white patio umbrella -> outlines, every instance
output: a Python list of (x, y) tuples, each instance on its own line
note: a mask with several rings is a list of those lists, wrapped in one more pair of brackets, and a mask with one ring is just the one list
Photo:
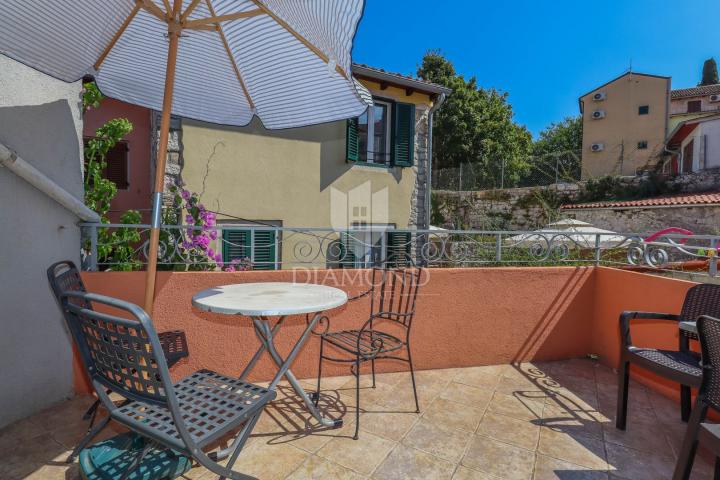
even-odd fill
[(608, 248), (618, 246), (624, 242), (627, 238), (612, 231), (598, 228), (589, 223), (573, 219), (564, 219), (548, 224), (545, 228), (533, 231), (537, 233), (520, 234), (506, 239), (506, 243), (510, 243), (516, 246), (529, 246), (534, 244), (551, 242), (554, 244), (565, 244), (571, 248), (575, 247), (580, 248), (595, 248), (597, 235), (600, 235), (600, 248)]
[(267, 128), (276, 129), (321, 123), (358, 116), (371, 104), (370, 94), (351, 77), (351, 50), (356, 27), (362, 15), (363, 0), (3, 0), (0, 4), (0, 53), (68, 83), (93, 73), (101, 92), (112, 98), (162, 111), (152, 204), (153, 208), (144, 309), (152, 311), (170, 114), (221, 124), (246, 126), (256, 114)]

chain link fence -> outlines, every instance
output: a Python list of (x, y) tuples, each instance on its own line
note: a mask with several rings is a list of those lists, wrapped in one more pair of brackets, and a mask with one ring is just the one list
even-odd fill
[(441, 168), (433, 171), (432, 180), (432, 188), (439, 190), (466, 191), (511, 188), (520, 187), (545, 186), (556, 183), (570, 183), (579, 181), (581, 177), (581, 161), (579, 152), (564, 152), (555, 154), (533, 157), (526, 161), (509, 164), (504, 160), (462, 163), (458, 168)]

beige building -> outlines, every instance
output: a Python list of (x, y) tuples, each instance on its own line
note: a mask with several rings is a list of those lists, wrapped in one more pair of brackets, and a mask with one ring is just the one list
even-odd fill
[[(351, 229), (361, 226), (373, 226), (382, 229), (428, 228), (431, 128), (431, 113), (450, 92), (447, 88), (412, 78), (356, 64), (352, 73), (373, 95), (375, 105), (359, 118), (301, 128), (271, 131), (264, 128), (257, 120), (247, 127), (226, 127), (183, 119), (180, 136), (182, 144), (180, 176), (190, 190), (198, 192), (207, 208), (219, 212), (218, 222), (248, 225), (224, 231), (222, 249), (225, 262), (239, 256), (252, 256), (256, 268), (277, 268), (281, 265), (297, 266), (308, 260), (319, 266), (349, 249), (359, 263), (373, 252), (359, 244), (385, 247), (399, 240), (392, 233), (382, 232), (348, 242), (340, 233), (298, 233), (287, 228)], [(284, 227), (279, 231), (268, 226)]]
[(592, 178), (606, 175), (633, 175), (655, 163), (664, 151), (664, 143), (668, 129), (669, 97), (671, 85), (670, 77), (651, 75), (634, 72), (628, 72), (596, 88), (579, 98), (579, 103), (583, 121), (582, 172), (583, 179)]

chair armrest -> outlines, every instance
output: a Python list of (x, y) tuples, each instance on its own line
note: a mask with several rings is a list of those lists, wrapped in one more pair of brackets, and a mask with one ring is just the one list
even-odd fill
[(186, 337), (184, 331), (177, 330), (175, 331), (158, 332), (158, 337), (169, 368), (181, 359), (189, 356), (189, 354)]
[(679, 322), (681, 319), (679, 315), (675, 314), (653, 312), (633, 311), (623, 311), (619, 318), (622, 346), (626, 348), (632, 345), (632, 341), (630, 333), (630, 324), (631, 320), (658, 320)]

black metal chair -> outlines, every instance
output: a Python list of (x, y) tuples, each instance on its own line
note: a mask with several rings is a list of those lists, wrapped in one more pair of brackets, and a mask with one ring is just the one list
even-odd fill
[[(61, 306), (87, 373), (98, 396), (112, 419), (145, 439), (145, 446), (121, 477), (125, 480), (135, 469), (151, 449), (170, 450), (191, 457), (204, 467), (221, 476), (239, 480), (252, 478), (231, 469), (266, 404), (275, 398), (275, 392), (255, 385), (208, 370), (200, 370), (173, 384), (159, 338), (147, 313), (138, 306), (118, 299), (90, 293), (68, 291), (61, 293)], [(227, 435), (238, 431), (230, 446), (215, 455), (208, 455), (207, 451)], [(123, 316), (117, 316), (86, 308), (94, 303), (111, 307)], [(119, 406), (108, 397), (108, 390), (127, 400)], [(228, 463), (224, 466), (217, 462), (226, 458)]]
[(702, 382), (696, 400), (695, 407), (689, 420), (686, 432), (673, 475), (673, 480), (687, 480), (690, 476), (698, 444), (701, 443), (715, 454), (716, 458), (714, 473), (714, 480), (720, 480), (720, 425), (705, 422), (709, 409), (713, 409), (716, 413), (720, 413), (720, 319), (702, 315), (697, 321), (698, 332), (702, 353)]
[[(394, 359), (403, 361), (409, 364), (415, 402), (416, 412), (420, 412), (410, 346), (410, 333), (415, 312), (417, 296), (423, 272), (421, 268), (411, 268), (373, 268), (371, 289), (353, 299), (370, 296), (370, 316), (360, 329), (329, 332), (329, 321), (325, 318), (326, 331), (321, 334), (317, 390), (312, 396), (317, 405), (321, 388), (322, 360), (352, 363), (351, 372), (356, 378), (356, 422), (354, 439), (358, 439), (359, 429), (360, 395), (360, 364), (370, 360), (372, 372), (372, 387), (375, 388), (375, 361), (381, 359)], [(348, 358), (327, 355), (325, 343), (329, 343)], [(402, 334), (394, 335), (380, 328), (384, 325), (395, 325)], [(407, 353), (406, 357), (399, 354), (403, 350)]]
[[(70, 291), (87, 293), (86, 289), (79, 272), (72, 261), (66, 260), (55, 263), (48, 268), (47, 274), (50, 285), (57, 302), (61, 307), (61, 296), (63, 292)], [(171, 367), (181, 360), (189, 355), (186, 336), (182, 330), (162, 332), (158, 334), (167, 364)], [(93, 439), (94, 435), (90, 436), (96, 419), (101, 400), (97, 399), (83, 415), (83, 420), (89, 420), (89, 425), (86, 434), (74, 449), (66, 461), (70, 464), (84, 447)], [(101, 431), (109, 422), (109, 416), (102, 420), (102, 427), (97, 432)], [(92, 305), (88, 303), (85, 308), (92, 309)]]
[(680, 332), (679, 350), (666, 350), (651, 348), (644, 348), (633, 345), (630, 332), (630, 325), (632, 320), (658, 320), (678, 322), (695, 320), (702, 315), (720, 316), (720, 285), (701, 284), (692, 287), (688, 290), (680, 314), (627, 311), (620, 315), (621, 347), (621, 355), (618, 376), (618, 393), (616, 423), (618, 429), (625, 430), (626, 426), (630, 372), (631, 363), (680, 384), (681, 398), (681, 417), (683, 421), (689, 421), (691, 406), (691, 388), (699, 388), (702, 377), (702, 371), (699, 364), (700, 355), (689, 350), (689, 339), (692, 335)]

